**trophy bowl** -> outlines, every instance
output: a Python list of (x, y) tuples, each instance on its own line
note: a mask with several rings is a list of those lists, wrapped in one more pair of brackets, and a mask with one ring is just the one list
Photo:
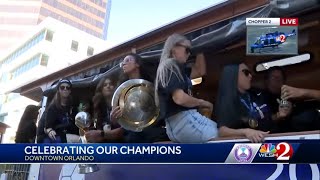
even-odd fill
[(91, 118), (91, 117), (89, 113), (85, 112), (82, 111), (82, 112), (77, 113), (76, 117), (75, 115), (75, 125), (80, 129), (84, 131), (86, 131), (89, 127), (90, 129), (91, 123), (92, 125)]
[(159, 106), (155, 100), (154, 91), (154, 87), (152, 83), (148, 81), (141, 79), (133, 79), (125, 82), (120, 85), (116, 90), (113, 96), (112, 101), (112, 107), (120, 106), (122, 110), (122, 116), (117, 119), (117, 122), (125, 129), (136, 132), (141, 132), (145, 128), (149, 126), (155, 122), (159, 115), (160, 110)]

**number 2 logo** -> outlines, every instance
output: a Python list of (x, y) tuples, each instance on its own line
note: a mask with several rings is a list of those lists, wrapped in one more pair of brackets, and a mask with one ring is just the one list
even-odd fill
[(284, 161), (288, 161), (293, 155), (293, 149), (291, 145), (285, 142), (280, 142), (282, 143), (277, 144), (276, 148), (277, 152), (276, 156), (277, 158), (277, 160)]
[(286, 36), (282, 34), (281, 34), (279, 38), (280, 38), (280, 40), (282, 43), (286, 41)]

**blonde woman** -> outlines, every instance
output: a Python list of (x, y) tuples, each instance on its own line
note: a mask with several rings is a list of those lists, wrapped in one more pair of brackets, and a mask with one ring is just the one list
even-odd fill
[(161, 111), (161, 115), (164, 116), (166, 124), (166, 131), (170, 139), (175, 142), (184, 143), (202, 143), (214, 139), (218, 133), (216, 123), (197, 112), (197, 109), (202, 107), (212, 109), (212, 103), (204, 100), (193, 97), (190, 95), (192, 85), (191, 80), (192, 79), (203, 76), (206, 72), (205, 62), (204, 58), (198, 58), (189, 72), (186, 69), (185, 65), (187, 60), (190, 55), (191, 42), (184, 36), (177, 34), (173, 34), (166, 40), (161, 57), (159, 66), (157, 71), (156, 82), (156, 94), (159, 98)]

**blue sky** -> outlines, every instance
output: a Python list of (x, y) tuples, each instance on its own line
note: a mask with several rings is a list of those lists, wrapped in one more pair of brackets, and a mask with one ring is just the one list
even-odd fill
[(107, 42), (113, 45), (119, 44), (126, 41), (157, 28), (174, 21), (199, 11), (216, 4), (225, 1), (223, 0), (112, 0), (111, 11), (109, 23), (109, 30), (107, 40)]

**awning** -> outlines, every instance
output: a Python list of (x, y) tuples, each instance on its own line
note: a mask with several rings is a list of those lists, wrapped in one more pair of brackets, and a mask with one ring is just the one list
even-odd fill
[[(192, 50), (195, 54), (199, 52), (207, 52), (205, 51), (218, 52), (242, 40), (245, 39), (246, 31), (245, 19), (249, 17), (287, 17), (292, 16), (299, 17), (300, 13), (320, 8), (320, 1), (316, 0), (305, 1), (301, 0), (297, 0), (295, 1), (289, 1), (285, 4), (276, 4), (277, 1), (273, 1), (268, 5), (261, 7), (240, 15), (225, 20), (189, 33), (185, 34), (192, 42), (193, 46)], [(98, 83), (100, 79), (110, 74), (119, 72), (120, 68), (118, 64), (115, 64), (111, 69), (106, 72), (91, 77), (75, 80), (72, 81), (74, 88), (85, 88), (94, 86)], [(143, 62), (152, 66), (152, 67), (156, 67), (157, 64), (162, 51), (163, 44), (159, 44), (155, 47), (137, 52), (143, 58)], [(52, 95), (56, 90), (56, 85), (53, 85), (44, 92), (43, 95), (48, 96)], [(150, 71), (156, 72), (157, 71), (151, 68)], [(115, 61), (120, 59), (114, 59)]]

